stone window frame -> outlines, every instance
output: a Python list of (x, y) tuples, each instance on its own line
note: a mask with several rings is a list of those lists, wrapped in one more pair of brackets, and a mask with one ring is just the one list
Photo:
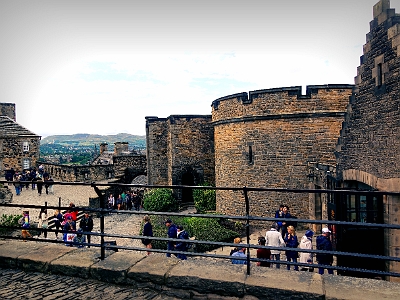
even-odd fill
[(23, 141), (22, 146), (23, 153), (24, 152), (28, 152), (30, 151), (29, 142), (30, 141)]
[(372, 76), (375, 80), (375, 86), (378, 88), (382, 87), (385, 83), (385, 75), (389, 70), (388, 63), (384, 61), (384, 54), (381, 55), (374, 58), (374, 67), (372, 70)]
[(25, 170), (29, 169), (31, 166), (31, 159), (29, 158), (23, 158), (22, 161), (22, 169)]

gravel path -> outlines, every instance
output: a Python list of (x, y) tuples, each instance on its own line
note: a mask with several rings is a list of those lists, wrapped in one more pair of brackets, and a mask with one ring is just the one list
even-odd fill
[[(16, 195), (13, 186), (8, 186), (13, 194), (12, 204), (21, 204), (21, 208), (7, 207), (0, 207), (1, 210), (0, 215), (4, 214), (11, 215), (20, 215), (24, 209), (22, 205), (26, 204), (35, 205), (44, 205), (46, 201), (48, 206), (58, 206), (61, 197), (61, 206), (67, 207), (71, 201), (77, 206), (88, 206), (89, 202), (89, 198), (96, 198), (97, 196), (93, 188), (89, 186), (61, 185), (54, 185), (54, 194), (45, 194), (39, 195), (37, 190), (27, 189), (24, 188), (19, 196)], [(105, 232), (108, 233), (130, 235), (139, 235), (141, 223), (143, 215), (113, 214), (105, 216)], [(116, 240), (118, 245), (122, 246), (143, 247), (141, 240), (114, 238), (106, 238), (106, 240)], [(32, 224), (39, 221), (38, 217), (40, 209), (29, 209)], [(94, 232), (100, 232), (100, 227), (99, 218), (94, 217)], [(100, 243), (100, 238), (93, 236), (91, 243)], [(48, 218), (54, 214), (54, 209), (48, 209)], [(50, 232), (47, 238), (55, 239), (55, 234)]]

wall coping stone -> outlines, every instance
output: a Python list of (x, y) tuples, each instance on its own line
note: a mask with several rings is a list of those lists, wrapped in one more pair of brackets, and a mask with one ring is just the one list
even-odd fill
[[(195, 293), (210, 294), (216, 294), (235, 297), (251, 296), (266, 299), (341, 299), (351, 300), (360, 299), (366, 300), (385, 299), (400, 299), (400, 284), (386, 281), (330, 275), (320, 275), (316, 273), (289, 271), (281, 269), (264, 268), (251, 265), (251, 275), (247, 277), (245, 265), (233, 265), (228, 261), (209, 259), (189, 259), (184, 261), (174, 258), (168, 258), (158, 253), (147, 256), (143, 253), (132, 251), (123, 251), (115, 252), (107, 249), (105, 261), (99, 260), (100, 248), (83, 248), (67, 247), (63, 244), (49, 244), (32, 241), (8, 240), (2, 239), (0, 243), (0, 268), (18, 268), (27, 271), (36, 271), (85, 278), (90, 278), (102, 281), (135, 286), (144, 286), (168, 290), (175, 289), (187, 294), (189, 289)], [(279, 278), (290, 278), (290, 280), (279, 280)]]

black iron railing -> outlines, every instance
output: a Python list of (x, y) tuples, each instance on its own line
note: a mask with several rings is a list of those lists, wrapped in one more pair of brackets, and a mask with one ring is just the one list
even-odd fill
[[(283, 265), (296, 265), (300, 267), (311, 267), (318, 268), (319, 264), (308, 264), (297, 262), (279, 261), (267, 259), (260, 259), (250, 256), (250, 249), (257, 249), (261, 248), (284, 251), (289, 249), (284, 247), (275, 247), (250, 244), (250, 223), (255, 221), (270, 224), (276, 221), (293, 221), (293, 219), (278, 219), (271, 217), (250, 216), (249, 192), (313, 193), (328, 193), (336, 195), (351, 194), (363, 194), (400, 196), (400, 193), (376, 191), (332, 190), (290, 189), (239, 187), (182, 186), (125, 184), (111, 183), (54, 182), (52, 185), (85, 186), (91, 186), (96, 192), (100, 199), (100, 208), (82, 207), (74, 207), (79, 211), (87, 211), (99, 214), (100, 226), (100, 232), (84, 232), (82, 233), (100, 237), (100, 243), (85, 243), (84, 245), (100, 248), (100, 258), (104, 260), (106, 249), (116, 250), (121, 249), (162, 253), (185, 254), (189, 256), (194, 256), (224, 259), (232, 259), (231, 256), (206, 253), (177, 251), (158, 249), (149, 249), (142, 247), (130, 247), (110, 244), (105, 238), (143, 239), (142, 235), (129, 235), (106, 233), (104, 225), (104, 217), (111, 213), (125, 214), (171, 216), (189, 217), (212, 218), (244, 221), (246, 225), (246, 244), (240, 244), (199, 240), (190, 240), (191, 245), (206, 244), (221, 247), (242, 247), (248, 249), (246, 258), (234, 257), (238, 260), (246, 260), (247, 268), (247, 274), (250, 274), (250, 262), (266, 262)], [(115, 210), (105, 208), (106, 199), (104, 192), (98, 188), (103, 186), (110, 187), (137, 188), (151, 189), (158, 188), (183, 189), (204, 189), (219, 190), (242, 191), (245, 202), (245, 216), (207, 214), (190, 214), (166, 212)], [(316, 254), (331, 254), (337, 257), (342, 256), (379, 260), (390, 262), (400, 263), (400, 258), (395, 256), (377, 255), (339, 251), (327, 251), (311, 249), (290, 248), (290, 251), (302, 252)], [(357, 222), (351, 222), (328, 220), (295, 219), (297, 223), (324, 225), (347, 226), (366, 228), (377, 228), (399, 230), (400, 225)], [(363, 269), (365, 268), (352, 268), (338, 265), (328, 266), (324, 265), (323, 268), (341, 271), (354, 272), (360, 274), (371, 274), (384, 277), (389, 276), (400, 277), (400, 273), (390, 271)], [(60, 201), (59, 206), (38, 205), (24, 204), (0, 203), (0, 207), (18, 207), (39, 209), (41, 208), (67, 210), (71, 207), (62, 207)], [(161, 241), (182, 241), (177, 239), (157, 237), (146, 237), (146, 239)], [(35, 241), (55, 243), (65, 243), (61, 241), (42, 239), (35, 239)], [(23, 239), (19, 237), (2, 234), (0, 238), (7, 239)], [(5, 226), (1, 224), (0, 228), (11, 229), (21, 229), (21, 227)], [(51, 227), (45, 230), (50, 232), (56, 232)], [(14, 182), (0, 181), (3, 185)], [(44, 230), (38, 227), (38, 231)], [(30, 182), (20, 182), (25, 184)], [(65, 233), (61, 229), (59, 232)]]

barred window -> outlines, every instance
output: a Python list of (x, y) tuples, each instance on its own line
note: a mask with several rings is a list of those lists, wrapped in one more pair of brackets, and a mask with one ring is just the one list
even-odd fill
[(29, 152), (29, 142), (25, 141), (24, 143), (23, 141), (23, 151), (25, 152)]
[(26, 158), (24, 158), (23, 161), (23, 169), (29, 169), (30, 167), (30, 159)]

